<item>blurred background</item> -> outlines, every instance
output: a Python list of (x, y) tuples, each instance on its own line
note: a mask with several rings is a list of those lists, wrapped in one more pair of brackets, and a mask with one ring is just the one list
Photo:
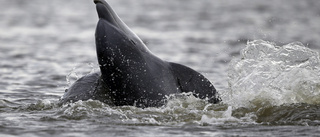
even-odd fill
[[(142, 0), (138, 2), (130, 0), (108, 0), (110, 4), (127, 24), (147, 45), (154, 53), (165, 60), (177, 62), (187, 65), (199, 71), (206, 73), (215, 84), (221, 88), (226, 86), (225, 79), (228, 62), (235, 56), (239, 56), (239, 51), (246, 45), (247, 41), (261, 39), (273, 42), (280, 45), (296, 41), (302, 42), (306, 46), (318, 50), (320, 46), (320, 24), (320, 8), (320, 3), (316, 0), (271, 0), (267, 1), (233, 0), (204, 0), (200, 1), (188, 0), (172, 0), (168, 1)], [(91, 0), (70, 0), (66, 1), (58, 0), (0, 0), (0, 7), (2, 11), (0, 15), (0, 48), (2, 69), (10, 69), (9, 65), (22, 65), (27, 71), (33, 71), (27, 66), (54, 73), (62, 77), (66, 75), (71, 69), (81, 63), (91, 63), (96, 64), (94, 37), (95, 26), (98, 19), (95, 10), (95, 6)], [(29, 72), (20, 72), (25, 74)]]

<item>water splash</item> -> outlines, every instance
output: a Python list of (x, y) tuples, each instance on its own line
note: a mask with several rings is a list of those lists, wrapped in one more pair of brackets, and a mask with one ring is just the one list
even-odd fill
[(98, 101), (92, 100), (84, 101), (80, 101), (73, 103), (66, 104), (60, 108), (59, 112), (56, 112), (60, 119), (74, 120), (93, 119), (101, 119), (101, 123), (112, 123), (120, 125), (163, 125), (181, 125), (188, 124), (205, 125), (220, 124), (234, 122), (238, 123), (242, 121), (231, 116), (232, 112), (232, 108), (224, 104), (211, 104), (206, 101), (197, 98), (191, 94), (182, 94), (177, 96), (173, 96), (168, 99), (168, 103), (166, 105), (159, 108), (152, 107), (146, 108), (140, 108), (133, 106), (110, 106)]
[(241, 107), (254, 107), (258, 105), (271, 105), (278, 106), (283, 104), (296, 103), (320, 104), (320, 74), (319, 65), (320, 61), (319, 57), (319, 53), (308, 48), (297, 42), (288, 44), (281, 47), (269, 42), (261, 40), (256, 40), (247, 43), (247, 45), (240, 53), (241, 59), (233, 59), (230, 64), (228, 75), (229, 79), (228, 81), (230, 92), (224, 96), (224, 102), (229, 104), (236, 108)]

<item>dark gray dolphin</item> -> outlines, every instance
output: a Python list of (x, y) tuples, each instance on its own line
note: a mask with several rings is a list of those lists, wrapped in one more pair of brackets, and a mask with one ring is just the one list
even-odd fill
[(95, 35), (97, 56), (100, 67), (100, 72), (94, 73), (83, 77), (76, 81), (67, 91), (60, 101), (61, 103), (74, 102), (80, 100), (86, 100), (90, 99), (102, 101), (108, 104), (119, 105), (134, 105), (140, 107), (156, 107), (164, 105), (166, 100), (166, 96), (184, 92), (192, 92), (196, 97), (207, 100), (212, 103), (216, 103), (221, 100), (216, 95), (216, 90), (209, 80), (199, 73), (188, 67), (178, 64), (164, 61), (151, 53), (139, 37), (126, 26), (126, 25), (111, 8), (105, 0), (94, 0), (99, 18)]

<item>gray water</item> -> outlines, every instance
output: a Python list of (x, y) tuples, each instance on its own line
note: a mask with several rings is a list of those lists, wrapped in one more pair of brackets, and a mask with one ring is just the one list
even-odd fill
[(147, 108), (143, 109), (130, 106), (109, 106), (97, 101), (89, 100), (58, 106), (57, 102), (69, 85), (82, 76), (98, 70), (94, 40), (94, 31), (98, 18), (92, 0), (0, 0), (0, 136), (186, 136), (317, 136), (320, 132), (320, 71), (319, 67), (320, 31), (320, 0), (270, 0), (266, 1), (234, 0), (163, 0), (142, 0), (138, 1), (126, 0), (107, 0), (110, 4), (133, 31), (137, 33), (153, 53), (165, 60), (184, 64), (202, 73), (214, 84), (223, 100), (221, 104), (211, 104), (187, 94), (170, 98), (165, 106), (158, 108)]

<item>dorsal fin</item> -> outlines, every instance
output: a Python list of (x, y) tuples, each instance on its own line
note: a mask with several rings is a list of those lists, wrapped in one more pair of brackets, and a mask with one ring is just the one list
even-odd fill
[(201, 99), (209, 99), (207, 100), (211, 103), (216, 103), (220, 102), (220, 100), (217, 96), (216, 98), (216, 90), (210, 81), (201, 74), (190, 68), (180, 64), (174, 63), (170, 63), (172, 71), (176, 77), (179, 85), (179, 87), (182, 91), (183, 92), (191, 92), (197, 97)]

